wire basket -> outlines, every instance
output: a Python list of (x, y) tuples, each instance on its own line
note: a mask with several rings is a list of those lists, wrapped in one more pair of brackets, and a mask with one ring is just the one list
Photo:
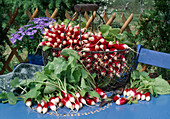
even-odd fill
[[(95, 74), (96, 76), (95, 80), (96, 80), (97, 85), (105, 90), (109, 91), (116, 88), (125, 86), (129, 80), (130, 75), (131, 71), (133, 71), (135, 65), (136, 57), (136, 53), (133, 51), (129, 49), (124, 50), (104, 51), (94, 51), (90, 50), (90, 51), (83, 50), (83, 42), (82, 44), (83, 39), (81, 39), (81, 12), (84, 11), (97, 11), (98, 7), (98, 6), (92, 4), (89, 5), (85, 4), (75, 5), (75, 11), (79, 12), (79, 26), (80, 44), (80, 48), (78, 49), (73, 49), (76, 50), (80, 56), (86, 70), (88, 70), (91, 74)], [(53, 54), (55, 54), (56, 57), (60, 57), (62, 56), (60, 53), (63, 48), (64, 48), (63, 43), (65, 38), (65, 34), (68, 26), (72, 19), (76, 14), (72, 16), (65, 29), (61, 47), (53, 48), (51, 49)], [(45, 52), (42, 52), (43, 56), (44, 64), (47, 64), (47, 56)], [(137, 47), (135, 46), (132, 48), (134, 49)]]

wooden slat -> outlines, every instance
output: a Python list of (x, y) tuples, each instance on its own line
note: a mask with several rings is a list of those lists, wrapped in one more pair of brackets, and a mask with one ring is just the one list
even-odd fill
[[(10, 42), (8, 37), (6, 36), (3, 37), (6, 39), (6, 42), (10, 47), (12, 51), (15, 49), (12, 47), (11, 48), (12, 44), (11, 42)], [(23, 58), (22, 60), (21, 55), (20, 57), (17, 51), (14, 52), (15, 54), (15, 55), (21, 64), (23, 62)], [(18, 48), (18, 47), (17, 46), (17, 48)]]
[(67, 10), (66, 9), (65, 15), (66, 19), (71, 19), (70, 15), (69, 15)]
[(109, 19), (108, 18), (106, 14), (106, 13), (105, 11), (103, 16), (105, 23), (107, 23)]
[(26, 13), (27, 17), (30, 19), (31, 19), (31, 15), (32, 16), (29, 10), (27, 8)]
[[(76, 20), (78, 16), (77, 12), (74, 13), (75, 16), (74, 16), (72, 20), (75, 21)], [(76, 14), (77, 15), (75, 15), (75, 14)]]
[[(124, 14), (123, 12), (121, 17), (124, 24), (126, 21), (126, 19)], [(126, 29), (128, 33), (131, 33), (131, 31), (129, 27), (129, 25), (127, 25)]]
[[(143, 21), (142, 16), (143, 15), (139, 14), (139, 18), (138, 18), (141, 24), (141, 21)], [(135, 36), (139, 34), (142, 30), (140, 29), (139, 28), (135, 34)]]
[(127, 26), (131, 21), (133, 18), (133, 12), (128, 18), (120, 30), (120, 33), (124, 33), (123, 32)]
[(31, 17), (30, 21), (31, 19), (32, 21), (34, 17), (35, 19), (38, 15), (38, 8), (36, 8), (36, 9)]
[(107, 25), (111, 25), (111, 24), (116, 17), (116, 13), (113, 13), (113, 14), (110, 18), (106, 24)]
[(86, 11), (85, 10), (84, 16), (87, 22), (89, 19), (89, 17)]
[(57, 15), (57, 8), (56, 8), (50, 18), (54, 19)]
[(7, 24), (4, 30), (5, 32), (6, 33), (7, 33), (9, 29), (11, 24), (15, 21), (15, 19), (18, 14), (18, 8), (16, 8), (10, 19)]
[(94, 11), (93, 14), (87, 22), (86, 24), (86, 28), (88, 28), (89, 27), (91, 23), (94, 19), (96, 15), (96, 11)]
[(47, 8), (45, 14), (49, 19), (51, 16), (49, 12)]
[[(14, 48), (10, 54), (8, 58), (4, 64), (4, 65), (1, 70), (0, 74), (3, 74), (5, 70), (5, 68), (6, 70), (8, 66), (9, 68), (9, 64), (14, 55), (16, 50), (18, 49), (16, 48)], [(12, 71), (11, 69), (10, 72)]]

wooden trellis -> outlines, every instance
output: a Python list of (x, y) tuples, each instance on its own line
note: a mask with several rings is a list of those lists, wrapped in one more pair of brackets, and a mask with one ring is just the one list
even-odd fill
[[(15, 55), (17, 59), (18, 59), (20, 63), (24, 62), (22, 58), (19, 55), (17, 51), (17, 49), (18, 47), (13, 48), (12, 46), (11, 48), (12, 44), (7, 35), (7, 34), (9, 30), (11, 25), (14, 24), (16, 27), (15, 20), (16, 16), (17, 18), (18, 13), (18, 9), (16, 8), (13, 14), (12, 14), (9, 10), (8, 15), (10, 18), (10, 19), (4, 30), (6, 35), (4, 37), (6, 42), (9, 46), (12, 51), (11, 51), (9, 56), (8, 57), (6, 61), (4, 59), (3, 62), (3, 66), (0, 72), (0, 75), (4, 74), (4, 71), (7, 69), (10, 73), (12, 70), (9, 65), (9, 64), (13, 57)], [(131, 21), (133, 18), (133, 14), (130, 15), (126, 21), (126, 19), (124, 14), (122, 14), (122, 20), (124, 24), (123, 25), (121, 28), (120, 33), (124, 33), (123, 32), (126, 28), (127, 32), (131, 33), (131, 31), (128, 25)], [(94, 19), (95, 19), (96, 15), (96, 11), (94, 11), (92, 15), (91, 14), (90, 18), (86, 11), (84, 14), (84, 18), (85, 18), (87, 22), (86, 24), (86, 28), (93, 26), (91, 24)], [(111, 25), (112, 23), (116, 17), (116, 13), (113, 13), (109, 19), (106, 13), (104, 13), (103, 18), (106, 24), (107, 25)], [(38, 10), (37, 7), (33, 14), (31, 14), (31, 13), (27, 8), (26, 13), (29, 19), (29, 21), (38, 16)], [(56, 8), (51, 16), (49, 12), (48, 13), (48, 9), (46, 9), (45, 13), (46, 17), (50, 18), (55, 19), (55, 18), (57, 15), (57, 8)], [(67, 10), (65, 13), (66, 18), (69, 19), (71, 18)], [(78, 16), (78, 14), (72, 19), (75, 20), (76, 20)], [(27, 57), (26, 62), (28, 59)]]

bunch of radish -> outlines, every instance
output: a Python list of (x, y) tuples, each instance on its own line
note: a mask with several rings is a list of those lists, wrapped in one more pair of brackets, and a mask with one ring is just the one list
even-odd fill
[[(48, 112), (50, 110), (55, 111), (53, 112), (57, 112), (57, 109), (65, 106), (66, 107), (71, 110), (75, 110), (76, 112), (83, 107), (83, 105), (89, 106), (89, 105), (93, 106), (97, 105), (98, 102), (101, 102), (102, 99), (106, 99), (107, 97), (106, 93), (99, 88), (97, 87), (93, 90), (95, 91), (100, 95), (100, 99), (99, 97), (94, 97), (88, 94), (90, 93), (86, 92), (86, 94), (82, 97), (79, 92), (77, 92), (73, 95), (70, 93), (66, 93), (66, 91), (61, 91), (61, 95), (57, 96), (53, 96), (48, 99), (41, 99), (41, 101), (37, 101), (36, 109), (38, 113), (40, 113), (44, 114)], [(31, 101), (35, 99), (30, 100), (32, 99), (29, 99), (31, 98), (27, 99), (25, 103), (27, 105), (25, 106), (31, 107), (33, 105), (33, 101)]]
[[(66, 30), (66, 23), (65, 25), (63, 21), (61, 24), (56, 23), (49, 25), (49, 29), (45, 29), (43, 38), (44, 37), (45, 41), (43, 41), (38, 45), (41, 46), (46, 46), (54, 48), (62, 48), (60, 49), (68, 48), (76, 50), (81, 57), (82, 60), (85, 66), (90, 72), (98, 74), (100, 76), (104, 76), (108, 75), (112, 78), (116, 75), (117, 77), (121, 77), (120, 73), (123, 73), (127, 66), (126, 65), (127, 62), (125, 57), (125, 53), (127, 53), (127, 51), (122, 51), (120, 50), (132, 49), (125, 44), (121, 44), (117, 41), (114, 42), (112, 41), (107, 42), (102, 36), (101, 32), (97, 33), (87, 32), (83, 27), (80, 32), (79, 29), (79, 25), (75, 26), (72, 25), (74, 24), (69, 24)], [(53, 50), (53, 56), (59, 57), (63, 57), (60, 53), (60, 51), (56, 52), (57, 51)], [(80, 35), (81, 36), (81, 40), (80, 37)], [(92, 52), (92, 53), (89, 52), (93, 51)], [(81, 31), (81, 35), (80, 34)]]
[[(124, 89), (122, 98), (120, 95), (115, 95), (117, 96), (113, 97), (113, 102), (114, 102), (118, 105), (122, 105), (127, 103), (131, 101), (133, 102), (134, 100), (139, 101), (137, 100), (145, 101), (143, 100), (150, 101), (151, 97), (150, 93), (148, 92), (142, 93), (144, 92), (138, 92), (136, 88), (133, 89), (131, 88), (127, 89)], [(129, 104), (131, 104), (130, 102)]]

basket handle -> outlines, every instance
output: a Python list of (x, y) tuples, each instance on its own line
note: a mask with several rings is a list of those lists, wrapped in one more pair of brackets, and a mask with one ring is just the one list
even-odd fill
[(97, 11), (99, 7), (98, 6), (97, 4), (77, 4), (74, 6), (74, 10), (77, 12), (81, 12), (90, 11)]

